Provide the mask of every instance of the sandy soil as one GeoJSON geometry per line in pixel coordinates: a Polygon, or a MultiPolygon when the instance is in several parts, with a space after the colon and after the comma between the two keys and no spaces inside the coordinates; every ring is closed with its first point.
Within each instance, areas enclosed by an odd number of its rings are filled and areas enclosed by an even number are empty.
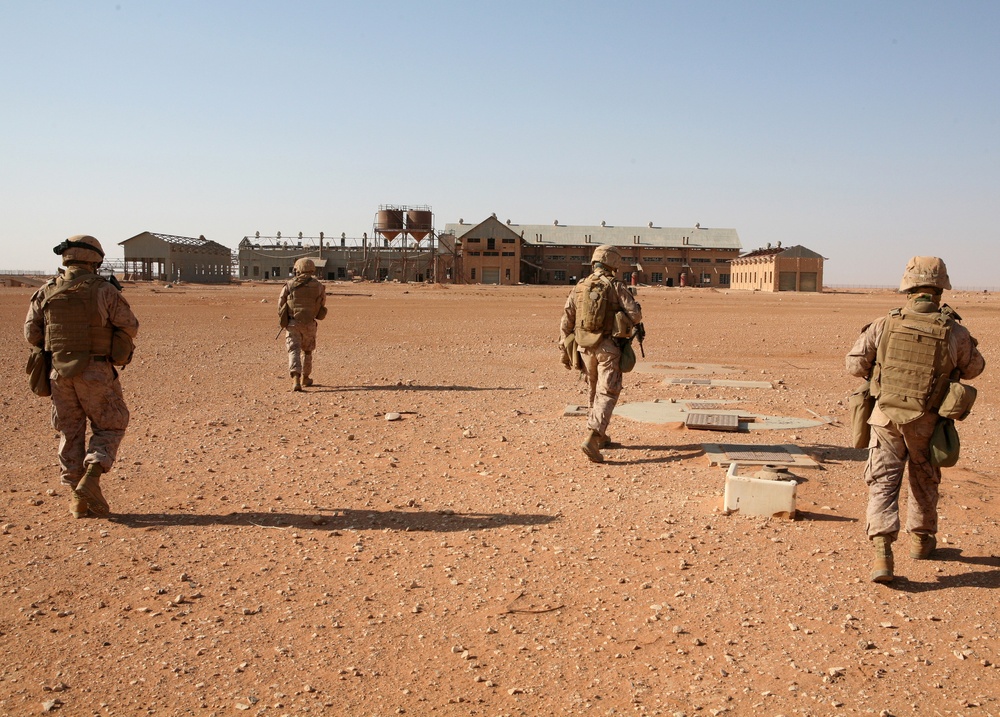
{"type": "Polygon", "coordinates": [[[948,294],[988,358],[975,412],[961,427],[963,458],[944,474],[938,559],[916,563],[897,547],[897,581],[888,586],[869,583],[870,548],[864,536],[863,451],[847,449],[846,399],[856,382],[843,371],[843,356],[864,324],[900,302],[893,293],[763,294],[683,289],[642,289],[647,361],[720,363],[739,367],[725,378],[773,381],[773,390],[666,385],[657,373],[630,373],[621,401],[728,398],[749,412],[800,417],[829,416],[838,422],[805,429],[726,434],[615,418],[610,432],[621,444],[602,466],[588,463],[579,450],[585,418],[563,416],[564,406],[586,400],[583,385],[559,363],[555,339],[566,287],[437,287],[418,285],[329,284],[331,315],[321,326],[313,389],[291,394],[282,340],[275,340],[277,284],[230,287],[127,285],[126,294],[142,324],[135,361],[121,376],[133,419],[115,470],[103,480],[112,518],[72,520],[59,479],[48,401],[28,393],[21,328],[30,290],[0,288],[2,475],[0,529],[0,714],[393,715],[750,715],[1000,715],[997,420],[1000,296],[948,294]],[[798,444],[822,465],[800,469],[796,520],[721,513],[724,469],[710,466],[701,445],[719,443],[798,444]]]}

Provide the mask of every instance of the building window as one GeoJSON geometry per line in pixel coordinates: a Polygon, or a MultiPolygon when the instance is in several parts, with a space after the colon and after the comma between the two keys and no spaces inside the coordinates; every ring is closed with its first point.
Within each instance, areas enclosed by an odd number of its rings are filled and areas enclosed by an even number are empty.
{"type": "Polygon", "coordinates": [[[711,259],[709,258],[692,258],[691,261],[693,263],[711,263],[711,259]]]}
{"type": "Polygon", "coordinates": [[[481,239],[476,237],[474,238],[469,238],[464,240],[468,243],[480,243],[481,239]]]}
{"type": "Polygon", "coordinates": [[[730,274],[719,274],[719,284],[723,286],[730,286],[730,274]]]}
{"type": "Polygon", "coordinates": [[[482,252],[478,251],[470,251],[467,253],[471,256],[480,256],[482,252]]]}
{"type": "Polygon", "coordinates": [[[667,263],[682,263],[683,259],[679,257],[668,257],[667,259],[667,263]]]}
{"type": "MultiPolygon", "coordinates": [[[[253,267],[253,275],[254,277],[258,277],[260,273],[260,267],[256,265],[254,266],[253,267]]],[[[179,271],[178,274],[179,276],[179,271]]]]}
{"type": "Polygon", "coordinates": [[[506,252],[502,252],[502,256],[508,257],[512,257],[515,256],[515,252],[509,251],[504,251],[506,252]]]}
{"type": "Polygon", "coordinates": [[[509,238],[502,238],[502,243],[505,244],[512,244],[516,243],[514,238],[507,237],[509,238]]]}
{"type": "Polygon", "coordinates": [[[642,260],[644,263],[655,264],[663,264],[663,257],[647,257],[642,260]]]}
{"type": "Polygon", "coordinates": [[[496,257],[494,256],[499,256],[499,252],[495,251],[485,251],[484,253],[483,251],[483,256],[491,256],[496,257]]]}
{"type": "Polygon", "coordinates": [[[566,272],[563,270],[554,270],[553,273],[553,278],[557,281],[566,281],[566,272]]]}
{"type": "Polygon", "coordinates": [[[651,272],[651,279],[653,283],[663,283],[663,272],[651,272]]]}
{"type": "Polygon", "coordinates": [[[550,261],[557,262],[566,261],[566,255],[552,255],[546,258],[550,261]]]}
{"type": "Polygon", "coordinates": [[[476,268],[472,267],[470,273],[470,277],[472,281],[476,281],[476,268]]]}
{"type": "Polygon", "coordinates": [[[505,279],[508,281],[512,280],[511,279],[511,271],[508,267],[505,271],[505,279]]]}
{"type": "Polygon", "coordinates": [[[487,249],[491,250],[495,250],[496,246],[496,239],[491,237],[487,239],[487,249]]]}
{"type": "Polygon", "coordinates": [[[248,277],[248,267],[244,265],[242,268],[242,275],[244,278],[248,277]]]}
{"type": "Polygon", "coordinates": [[[702,272],[700,276],[700,283],[704,285],[711,284],[711,274],[706,272],[702,272]]]}

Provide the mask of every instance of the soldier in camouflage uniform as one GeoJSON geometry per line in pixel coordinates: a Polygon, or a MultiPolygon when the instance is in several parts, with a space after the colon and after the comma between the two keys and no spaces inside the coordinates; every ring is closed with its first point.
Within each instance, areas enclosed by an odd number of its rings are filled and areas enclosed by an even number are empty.
{"type": "Polygon", "coordinates": [[[606,431],[622,388],[621,349],[615,339],[616,315],[620,329],[622,321],[631,329],[642,322],[641,307],[624,283],[614,277],[622,262],[621,256],[615,246],[603,245],[596,248],[592,257],[592,273],[576,285],[566,301],[560,324],[562,345],[574,340],[589,383],[589,411],[587,424],[588,432],[581,449],[590,461],[599,463],[604,461],[600,449],[611,443],[606,431]]]}
{"type": "Polygon", "coordinates": [[[909,496],[906,529],[910,534],[910,558],[928,560],[936,546],[937,516],[941,470],[930,462],[930,442],[939,418],[935,386],[945,386],[949,380],[974,378],[984,371],[985,362],[974,339],[951,308],[941,303],[942,292],[952,288],[944,262],[936,257],[912,257],[901,280],[900,291],[907,293],[907,305],[866,326],[845,360],[848,373],[870,379],[876,403],[870,419],[871,433],[865,479],[869,489],[866,530],[877,552],[871,577],[874,582],[891,582],[895,573],[891,546],[900,531],[899,500],[904,469],[908,469],[909,496]]]}
{"type": "Polygon", "coordinates": [[[70,510],[74,517],[81,518],[91,513],[102,517],[111,511],[100,487],[100,476],[112,468],[130,418],[113,360],[118,353],[117,346],[126,345],[128,357],[120,360],[119,365],[127,363],[131,354],[131,339],[137,335],[139,325],[119,287],[97,274],[105,252],[93,236],[79,235],[66,240],[53,250],[62,257],[63,270],[32,295],[24,326],[24,334],[28,343],[51,352],[52,366],[50,377],[53,427],[60,433],[59,456],[62,484],[72,487],[70,510]],[[87,421],[92,430],[87,444],[87,421]],[[126,335],[127,339],[116,336],[116,331],[126,335]]]}
{"type": "Polygon", "coordinates": [[[316,347],[317,321],[324,319],[327,313],[325,302],[325,286],[314,276],[316,269],[313,259],[301,258],[295,262],[294,269],[296,276],[285,284],[280,292],[278,310],[282,325],[286,330],[286,345],[288,353],[288,361],[293,391],[301,391],[312,384],[312,355],[316,347]]]}

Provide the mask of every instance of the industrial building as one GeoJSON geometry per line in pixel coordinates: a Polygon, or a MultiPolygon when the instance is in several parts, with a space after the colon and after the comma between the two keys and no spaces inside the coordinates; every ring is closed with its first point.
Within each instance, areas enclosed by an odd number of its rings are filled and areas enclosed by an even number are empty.
{"type": "Polygon", "coordinates": [[[547,225],[502,223],[494,215],[476,225],[466,225],[462,219],[456,224],[446,224],[441,240],[453,235],[456,246],[458,282],[470,283],[514,284],[518,283],[547,284],[574,283],[590,272],[589,263],[595,247],[608,243],[619,248],[625,264],[618,273],[627,282],[669,286],[729,287],[730,283],[730,262],[739,256],[741,245],[736,229],[703,227],[681,228],[656,227],[651,221],[646,227],[614,226],[603,223],[598,226],[576,226],[561,224],[557,221],[547,225]]]}
{"type": "Polygon", "coordinates": [[[232,273],[232,253],[228,248],[203,236],[192,238],[145,231],[119,243],[124,249],[124,279],[137,280],[185,281],[195,283],[229,283],[232,273]]]}
{"type": "Polygon", "coordinates": [[[747,253],[731,262],[732,288],[773,292],[778,291],[823,292],[823,266],[825,260],[823,256],[800,245],[782,248],[780,241],[774,248],[769,244],[764,248],[747,253]]]}

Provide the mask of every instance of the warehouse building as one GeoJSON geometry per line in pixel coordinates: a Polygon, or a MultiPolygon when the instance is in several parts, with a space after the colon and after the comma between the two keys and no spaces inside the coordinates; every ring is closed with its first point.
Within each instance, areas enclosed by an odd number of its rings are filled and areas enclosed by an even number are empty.
{"type": "Polygon", "coordinates": [[[624,263],[618,274],[624,281],[654,285],[677,286],[730,287],[730,262],[739,256],[741,245],[735,229],[657,227],[650,223],[646,227],[613,226],[603,223],[599,226],[576,226],[561,224],[557,221],[547,225],[502,223],[493,215],[479,224],[467,226],[462,219],[456,224],[447,224],[443,236],[452,235],[457,246],[457,281],[467,283],[506,284],[562,284],[573,283],[590,273],[590,260],[596,246],[608,244],[618,247],[624,263]]]}
{"type": "Polygon", "coordinates": [[[203,236],[195,238],[156,233],[146,231],[118,243],[124,248],[124,276],[125,280],[162,281],[185,281],[195,283],[229,283],[232,271],[232,253],[228,248],[203,236]]]}
{"type": "Polygon", "coordinates": [[[739,257],[731,262],[732,280],[732,288],[774,292],[778,291],[823,292],[823,266],[825,260],[823,256],[800,245],[782,249],[780,241],[775,247],[767,246],[739,257]]]}

